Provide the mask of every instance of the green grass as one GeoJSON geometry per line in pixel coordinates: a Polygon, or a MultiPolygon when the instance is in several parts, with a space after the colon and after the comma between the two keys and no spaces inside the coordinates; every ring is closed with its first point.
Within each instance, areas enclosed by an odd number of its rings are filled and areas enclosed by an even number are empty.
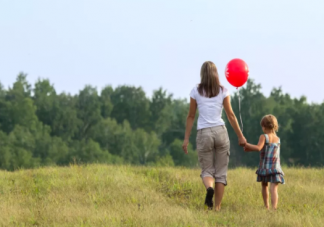
{"type": "Polygon", "coordinates": [[[284,169],[286,185],[279,185],[279,203],[277,211],[266,211],[263,207],[261,192],[261,186],[255,182],[256,177],[255,170],[243,168],[228,171],[228,185],[226,189],[221,212],[208,211],[203,204],[205,194],[205,190],[199,177],[200,171],[196,169],[172,168],[149,168],[141,167],[96,165],[80,166],[74,165],[66,168],[46,168],[31,170],[24,170],[13,172],[0,171],[0,226],[189,226],[320,226],[324,226],[324,169],[318,169],[288,168],[284,169]]]}

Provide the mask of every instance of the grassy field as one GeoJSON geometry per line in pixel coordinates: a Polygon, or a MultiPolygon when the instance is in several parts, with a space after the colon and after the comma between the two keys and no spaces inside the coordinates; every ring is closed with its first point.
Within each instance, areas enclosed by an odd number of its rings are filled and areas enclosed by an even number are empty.
{"type": "Polygon", "coordinates": [[[94,165],[82,166],[74,165],[66,168],[45,168],[33,170],[24,170],[13,172],[0,171],[0,226],[295,226],[324,226],[324,169],[284,169],[286,176],[286,185],[279,185],[279,205],[277,211],[266,211],[263,206],[260,190],[260,185],[255,182],[255,170],[242,168],[229,171],[228,180],[221,212],[208,211],[203,204],[205,194],[205,190],[199,177],[199,170],[195,170],[176,168],[151,168],[124,166],[116,166],[94,165]]]}

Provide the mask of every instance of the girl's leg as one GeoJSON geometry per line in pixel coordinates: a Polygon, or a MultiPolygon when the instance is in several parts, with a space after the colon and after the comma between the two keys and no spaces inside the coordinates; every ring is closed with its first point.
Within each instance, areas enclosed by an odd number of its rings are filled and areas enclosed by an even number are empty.
{"type": "Polygon", "coordinates": [[[224,189],[225,187],[223,183],[217,183],[219,182],[215,183],[215,209],[216,211],[220,211],[221,208],[221,204],[224,193],[224,189]]]}
{"type": "Polygon", "coordinates": [[[278,199],[278,183],[271,183],[270,188],[271,196],[271,200],[272,208],[276,210],[277,209],[278,199]]]}
{"type": "Polygon", "coordinates": [[[262,193],[264,204],[267,209],[269,209],[269,195],[268,188],[268,184],[269,183],[265,182],[260,183],[262,184],[262,193]]]}

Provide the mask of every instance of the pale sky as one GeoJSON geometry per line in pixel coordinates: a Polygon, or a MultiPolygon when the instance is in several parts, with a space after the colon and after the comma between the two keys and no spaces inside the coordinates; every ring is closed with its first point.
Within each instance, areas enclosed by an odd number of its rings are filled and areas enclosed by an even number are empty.
{"type": "Polygon", "coordinates": [[[177,98],[189,98],[190,90],[200,81],[199,73],[202,63],[207,60],[213,61],[218,68],[221,82],[232,91],[236,91],[226,80],[224,72],[227,62],[234,58],[241,58],[248,64],[251,78],[262,85],[264,94],[268,96],[272,88],[282,86],[283,90],[294,97],[306,96],[309,102],[324,102],[324,0],[318,0],[200,0],[50,0],[0,0],[0,82],[7,87],[12,85],[18,73],[22,71],[28,74],[29,82],[34,83],[39,78],[48,78],[54,85],[57,91],[75,94],[87,84],[96,86],[99,90],[106,85],[127,85],[142,86],[148,96],[161,86],[177,98]]]}

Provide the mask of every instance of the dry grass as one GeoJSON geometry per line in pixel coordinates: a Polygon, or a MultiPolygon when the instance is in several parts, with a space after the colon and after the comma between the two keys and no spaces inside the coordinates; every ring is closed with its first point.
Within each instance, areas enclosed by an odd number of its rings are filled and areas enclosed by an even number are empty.
{"type": "Polygon", "coordinates": [[[203,204],[205,192],[204,188],[199,177],[199,170],[195,170],[176,168],[151,168],[124,166],[110,166],[100,165],[78,166],[77,165],[64,168],[45,168],[34,170],[23,170],[15,172],[0,171],[0,226],[189,226],[320,226],[324,226],[324,169],[285,169],[286,178],[286,185],[279,185],[279,206],[276,212],[266,211],[263,207],[259,184],[255,182],[256,177],[253,170],[242,168],[229,171],[228,182],[221,212],[207,211],[203,204]]]}

